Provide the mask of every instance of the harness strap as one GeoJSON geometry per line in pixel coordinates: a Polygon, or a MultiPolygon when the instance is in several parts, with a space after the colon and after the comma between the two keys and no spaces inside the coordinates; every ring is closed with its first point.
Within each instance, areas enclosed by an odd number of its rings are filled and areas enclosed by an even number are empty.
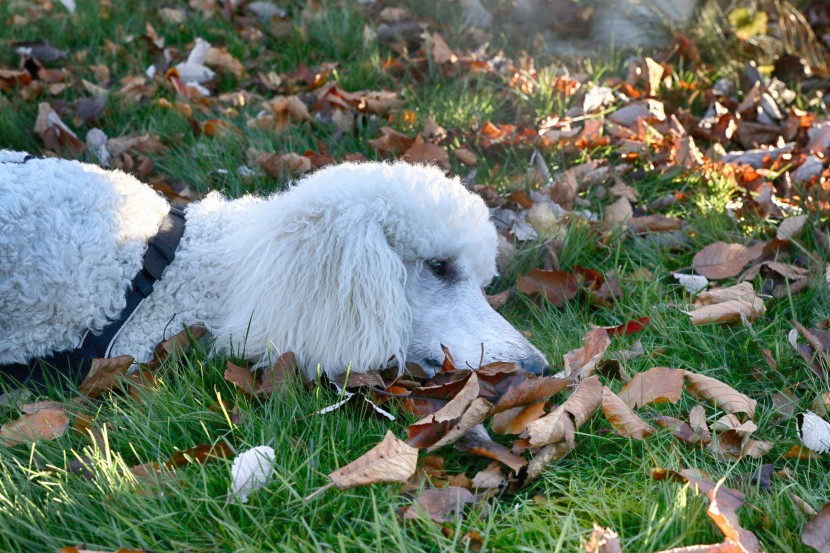
{"type": "Polygon", "coordinates": [[[98,335],[88,331],[77,349],[58,353],[45,358],[36,358],[27,363],[0,365],[0,375],[5,379],[10,378],[22,383],[41,386],[50,381],[59,380],[68,380],[76,385],[80,384],[89,371],[92,359],[108,357],[113,343],[124,326],[142,302],[152,293],[155,282],[160,279],[165,269],[175,259],[175,253],[185,228],[185,216],[183,211],[172,206],[162,221],[156,234],[148,243],[141,270],[136,274],[125,294],[126,305],[116,319],[109,322],[98,335]]]}

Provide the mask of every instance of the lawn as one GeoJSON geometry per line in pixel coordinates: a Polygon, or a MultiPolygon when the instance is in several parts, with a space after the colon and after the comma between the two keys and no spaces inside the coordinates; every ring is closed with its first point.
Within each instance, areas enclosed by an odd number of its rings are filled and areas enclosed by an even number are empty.
{"type": "MultiPolygon", "coordinates": [[[[347,405],[327,414],[313,414],[340,399],[330,387],[287,382],[275,395],[253,399],[223,377],[228,360],[197,345],[164,361],[149,384],[79,402],[76,391],[50,390],[41,397],[3,396],[0,425],[20,418],[19,403],[43,399],[57,400],[70,415],[72,429],[54,440],[0,446],[0,551],[48,551],[83,544],[90,550],[203,551],[582,551],[596,524],[619,533],[623,551],[648,552],[725,540],[708,515],[709,500],[688,485],[652,479],[653,469],[694,469],[746,495],[738,517],[766,551],[814,551],[800,542],[810,511],[830,503],[830,456],[791,449],[800,443],[795,413],[830,411],[830,391],[824,371],[830,350],[817,343],[804,357],[787,336],[806,346],[793,321],[820,331],[829,325],[826,149],[810,132],[823,122],[828,82],[774,64],[775,44],[743,37],[741,23],[719,44],[702,27],[650,61],[614,53],[592,60],[558,59],[508,23],[489,32],[488,43],[463,25],[455,3],[280,2],[281,10],[258,14],[243,5],[231,10],[212,0],[181,2],[78,0],[74,14],[57,1],[5,0],[0,7],[0,147],[102,163],[102,153],[86,144],[90,128],[107,134],[110,165],[131,171],[181,205],[217,189],[231,196],[278,191],[299,175],[331,161],[396,158],[437,163],[474,182],[490,203],[528,222],[503,230],[516,249],[487,294],[509,293],[501,313],[543,351],[555,372],[594,326],[611,327],[648,316],[641,333],[612,336],[604,367],[613,367],[611,352],[643,350],[618,362],[629,376],[663,365],[711,376],[758,401],[753,438],[770,444],[763,456],[721,454],[688,445],[655,422],[663,415],[687,421],[691,408],[703,404],[710,425],[726,411],[692,394],[637,410],[656,430],[643,441],[618,432],[600,412],[578,429],[574,450],[518,490],[494,492],[446,523],[400,516],[419,491],[386,484],[326,492],[311,501],[304,498],[328,482],[328,474],[363,455],[390,430],[400,438],[418,418],[397,402],[385,403],[395,422],[347,405]],[[727,323],[692,324],[693,296],[671,275],[701,269],[695,255],[717,241],[759,248],[730,276],[710,278],[712,287],[736,285],[743,270],[766,260],[797,268],[799,278],[789,278],[767,263],[747,278],[767,311],[727,323]],[[229,503],[230,459],[185,462],[161,475],[137,476],[132,467],[167,461],[178,452],[218,443],[238,452],[264,444],[277,451],[274,477],[245,504],[229,503]],[[541,267],[581,276],[578,294],[552,301],[527,292],[518,279],[541,267]],[[206,64],[216,72],[201,95],[175,66],[185,60],[199,37],[214,47],[206,64]],[[796,144],[791,152],[769,155],[752,168],[737,162],[713,162],[722,154],[780,141],[796,144]],[[710,126],[702,125],[718,82],[732,84],[710,126]],[[534,208],[541,190],[569,212],[559,217],[534,208]],[[660,214],[674,230],[632,226],[631,220],[660,214]],[[774,243],[784,221],[802,216],[803,231],[774,243]],[[819,161],[818,173],[802,180],[794,176],[812,153],[819,161]],[[35,123],[52,113],[79,138],[35,123]],[[585,274],[616,284],[617,292],[604,296],[585,274]],[[759,89],[747,82],[746,61],[758,61],[759,89]],[[772,71],[793,95],[773,93],[772,71]],[[770,480],[748,477],[769,464],[774,466],[770,480]],[[765,93],[778,105],[778,116],[764,112],[765,93]],[[633,122],[613,116],[633,106],[633,122]],[[591,93],[600,103],[585,110],[591,93]]],[[[490,462],[448,447],[438,451],[444,468],[430,472],[435,487],[460,474],[473,476],[490,462]]],[[[600,371],[602,383],[617,392],[624,385],[611,369],[600,371]]],[[[484,2],[503,15],[504,3],[484,2]]],[[[492,436],[509,447],[510,436],[492,436]]]]}

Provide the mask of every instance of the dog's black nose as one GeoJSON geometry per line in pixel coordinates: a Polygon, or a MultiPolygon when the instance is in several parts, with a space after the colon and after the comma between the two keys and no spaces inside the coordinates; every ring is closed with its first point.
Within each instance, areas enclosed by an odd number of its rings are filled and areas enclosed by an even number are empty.
{"type": "Polygon", "coordinates": [[[550,367],[546,360],[541,355],[533,355],[523,359],[520,365],[524,369],[536,375],[543,375],[549,373],[550,367]]]}

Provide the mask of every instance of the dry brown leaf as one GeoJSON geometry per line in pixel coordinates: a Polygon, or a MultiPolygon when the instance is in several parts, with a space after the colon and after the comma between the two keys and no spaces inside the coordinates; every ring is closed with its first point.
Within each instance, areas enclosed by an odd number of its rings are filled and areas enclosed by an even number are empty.
{"type": "Polygon", "coordinates": [[[528,424],[540,418],[544,415],[544,410],[545,402],[528,405],[523,407],[516,407],[495,414],[492,418],[492,428],[494,432],[501,435],[510,434],[522,434],[526,429],[528,424]]]}
{"type": "Polygon", "coordinates": [[[260,393],[267,395],[275,392],[283,388],[285,382],[293,378],[298,378],[300,373],[298,363],[294,352],[285,352],[278,357],[271,367],[262,374],[262,378],[259,389],[260,393]]]}
{"type": "Polygon", "coordinates": [[[684,380],[684,371],[680,369],[675,369],[664,367],[655,367],[642,373],[635,374],[630,382],[624,386],[617,395],[629,408],[635,408],[654,403],[662,403],[667,402],[676,403],[681,396],[684,380]]]}
{"type": "Polygon", "coordinates": [[[474,400],[478,398],[480,389],[478,375],[472,370],[463,387],[450,399],[448,403],[435,412],[418,421],[407,428],[408,437],[407,442],[412,446],[425,448],[433,445],[437,442],[459,422],[474,400]]]}
{"type": "Polygon", "coordinates": [[[390,127],[382,127],[380,130],[382,134],[379,138],[368,141],[368,144],[381,154],[388,155],[398,155],[402,154],[406,151],[413,145],[414,139],[395,130],[390,127]]]}
{"type": "Polygon", "coordinates": [[[533,269],[525,275],[518,278],[518,290],[526,294],[543,296],[555,306],[560,307],[566,302],[574,298],[580,289],[575,273],[557,270],[547,270],[533,269]]]}
{"type": "Polygon", "coordinates": [[[813,451],[806,447],[805,446],[793,445],[787,452],[783,454],[783,457],[787,459],[813,460],[818,459],[818,455],[813,451]]]}
{"type": "Polygon", "coordinates": [[[134,361],[134,357],[127,355],[123,355],[115,358],[101,358],[92,360],[90,369],[87,375],[79,387],[79,392],[88,397],[96,397],[112,389],[127,373],[134,361]]]}
{"type": "Polygon", "coordinates": [[[695,430],[692,425],[670,416],[658,416],[654,420],[659,426],[673,430],[673,435],[679,440],[690,445],[697,447],[702,447],[708,445],[711,441],[711,437],[707,428],[704,426],[705,433],[695,430]]]}
{"type": "Polygon", "coordinates": [[[561,405],[552,412],[528,425],[527,432],[530,443],[534,447],[538,447],[559,442],[563,440],[573,444],[574,432],[587,421],[600,405],[602,398],[602,385],[597,376],[593,376],[578,384],[572,395],[561,405]]]}
{"type": "Polygon", "coordinates": [[[175,355],[180,355],[186,351],[190,346],[191,340],[198,340],[202,338],[207,331],[204,327],[196,325],[192,325],[157,345],[154,352],[154,360],[149,364],[152,368],[156,367],[162,363],[169,357],[175,355]]]}
{"type": "Polygon", "coordinates": [[[527,474],[525,484],[532,482],[541,475],[547,465],[551,463],[562,459],[568,455],[575,447],[574,443],[563,440],[559,442],[545,446],[534,455],[532,460],[528,463],[527,474]]]}
{"type": "Polygon", "coordinates": [[[228,361],[226,365],[226,369],[223,376],[225,380],[234,384],[240,388],[242,392],[248,395],[254,395],[254,390],[257,385],[256,374],[249,368],[236,365],[228,361]]]}
{"type": "Polygon", "coordinates": [[[820,553],[830,553],[830,503],[827,503],[821,510],[811,521],[807,523],[802,531],[801,538],[802,543],[816,550],[820,553]]]}
{"type": "Polygon", "coordinates": [[[455,447],[458,451],[486,458],[497,461],[512,469],[515,473],[519,473],[520,470],[528,464],[525,458],[513,453],[507,448],[491,440],[482,426],[478,426],[473,429],[464,435],[455,443],[455,447]]]}
{"type": "Polygon", "coordinates": [[[475,474],[472,480],[472,488],[477,489],[498,489],[506,485],[506,480],[505,476],[502,472],[500,463],[495,462],[491,463],[484,469],[475,474]]]}
{"type": "Polygon", "coordinates": [[[798,216],[794,216],[783,220],[778,229],[776,235],[776,239],[791,241],[795,239],[802,231],[807,220],[807,215],[800,215],[798,216]]]}
{"type": "Polygon", "coordinates": [[[478,163],[478,159],[476,155],[471,151],[465,148],[458,148],[452,152],[458,160],[463,164],[467,166],[474,166],[478,163]]]}
{"type": "Polygon", "coordinates": [[[25,443],[31,443],[41,439],[51,440],[61,437],[69,426],[69,420],[65,411],[61,408],[46,408],[37,410],[31,414],[26,414],[15,420],[6,423],[0,429],[0,443],[9,446],[25,443]]]}
{"type": "Polygon", "coordinates": [[[583,347],[569,352],[564,355],[564,372],[567,379],[579,380],[584,379],[592,375],[598,363],[611,343],[607,330],[603,328],[597,328],[590,331],[583,336],[583,347]]]}
{"type": "Polygon", "coordinates": [[[730,287],[713,289],[700,293],[695,299],[695,306],[700,307],[708,305],[714,305],[728,301],[738,300],[752,303],[758,298],[750,282],[742,282],[738,284],[730,287]]]}
{"type": "Polygon", "coordinates": [[[633,216],[633,209],[628,199],[622,197],[605,209],[603,220],[608,226],[613,226],[625,223],[629,219],[633,216]]]}
{"type": "Polygon", "coordinates": [[[226,48],[221,48],[211,47],[208,51],[204,62],[207,66],[212,67],[222,72],[232,74],[237,78],[241,78],[244,72],[244,67],[240,60],[228,52],[226,48]]]}
{"type": "Polygon", "coordinates": [[[588,543],[585,544],[585,553],[622,553],[619,535],[612,529],[599,526],[597,523],[594,523],[592,533],[588,543]]]}
{"type": "Polygon", "coordinates": [[[483,422],[491,410],[492,404],[483,398],[478,397],[471,403],[462,416],[439,440],[427,448],[427,452],[432,452],[442,447],[453,443],[463,436],[475,426],[483,422]]]}
{"type": "Polygon", "coordinates": [[[711,280],[717,280],[737,276],[743,268],[751,259],[748,249],[741,244],[717,242],[706,247],[694,256],[692,266],[699,273],[711,280]]]}
{"type": "Polygon", "coordinates": [[[332,486],[343,489],[383,482],[406,482],[415,472],[417,467],[418,449],[397,438],[391,431],[387,431],[383,440],[356,460],[333,472],[329,475],[330,483],[306,497],[306,502],[332,486]]]}
{"type": "Polygon", "coordinates": [[[416,519],[425,515],[431,520],[437,523],[447,523],[454,522],[463,515],[466,505],[475,503],[476,498],[471,492],[463,488],[450,486],[446,488],[434,488],[425,490],[416,500],[414,504],[403,511],[403,519],[416,519]]]}
{"type": "Polygon", "coordinates": [[[492,413],[497,414],[507,410],[536,403],[548,399],[557,394],[567,387],[573,384],[571,380],[553,377],[541,377],[529,376],[517,384],[511,385],[504,394],[499,397],[493,408],[492,413]]]}
{"type": "Polygon", "coordinates": [[[402,158],[411,163],[432,164],[437,165],[447,172],[451,169],[449,155],[445,149],[437,145],[425,142],[420,143],[416,143],[404,152],[402,158]]]}
{"type": "Polygon", "coordinates": [[[293,174],[303,174],[311,171],[313,167],[310,158],[292,152],[284,154],[263,153],[258,156],[257,162],[265,171],[269,175],[276,178],[284,178],[293,174]]]}
{"type": "Polygon", "coordinates": [[[762,299],[756,295],[750,282],[741,282],[735,286],[703,292],[695,300],[696,310],[686,312],[691,318],[692,324],[703,324],[727,322],[746,320],[752,321],[764,315],[765,307],[762,299]]]}
{"type": "Polygon", "coordinates": [[[619,435],[639,440],[643,440],[653,434],[654,429],[646,423],[624,402],[611,390],[603,386],[602,397],[602,408],[606,418],[619,435]]]}
{"type": "Polygon", "coordinates": [[[630,228],[636,233],[657,232],[666,232],[670,231],[681,230],[683,226],[683,220],[676,218],[656,214],[644,216],[630,217],[627,222],[630,228]]]}
{"type": "Polygon", "coordinates": [[[167,467],[174,468],[193,463],[203,464],[221,459],[228,459],[233,457],[234,453],[225,442],[221,441],[214,444],[201,444],[188,449],[174,453],[166,463],[167,467]]]}
{"type": "Polygon", "coordinates": [[[715,457],[721,460],[738,460],[745,456],[759,458],[768,452],[772,448],[772,444],[755,440],[749,436],[758,428],[751,420],[743,423],[733,414],[728,414],[712,424],[712,429],[717,432],[716,439],[710,443],[710,450],[715,457]]]}
{"type": "Polygon", "coordinates": [[[432,49],[431,51],[433,60],[436,64],[453,63],[458,59],[449,47],[441,35],[437,33],[433,33],[430,38],[432,49]]]}
{"type": "Polygon", "coordinates": [[[711,551],[743,553],[761,553],[761,548],[757,538],[753,533],[741,527],[738,518],[737,511],[744,503],[745,496],[739,491],[728,488],[721,482],[716,483],[700,477],[695,471],[688,469],[680,471],[676,471],[665,469],[654,469],[651,477],[656,480],[671,480],[679,482],[688,482],[692,488],[696,488],[710,499],[710,504],[707,514],[714,522],[724,535],[726,539],[719,549],[712,549],[711,551]]]}
{"type": "Polygon", "coordinates": [[[37,117],[34,129],[35,134],[41,139],[47,148],[56,152],[75,157],[81,154],[86,148],[86,143],[79,138],[60,118],[57,113],[53,110],[50,104],[46,102],[39,103],[37,117]]]}
{"type": "Polygon", "coordinates": [[[687,383],[687,391],[707,401],[716,407],[728,413],[745,413],[753,420],[757,402],[717,379],[685,370],[685,376],[687,383]]]}

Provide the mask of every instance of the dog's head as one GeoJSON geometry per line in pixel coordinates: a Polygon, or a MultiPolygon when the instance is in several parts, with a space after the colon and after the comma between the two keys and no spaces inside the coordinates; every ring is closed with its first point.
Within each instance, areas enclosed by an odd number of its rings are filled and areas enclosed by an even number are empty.
{"type": "Polygon", "coordinates": [[[280,350],[293,350],[310,377],[319,368],[330,375],[350,370],[360,372],[385,366],[392,356],[433,370],[443,362],[442,344],[449,348],[457,366],[477,368],[482,361],[513,361],[535,373],[548,367],[541,353],[488,304],[481,290],[495,276],[497,235],[484,202],[437,168],[399,163],[367,163],[332,166],[306,177],[288,191],[263,203],[251,224],[251,231],[259,234],[251,248],[257,257],[244,282],[236,291],[230,328],[247,333],[247,349],[251,354],[268,342],[280,350]]]}

